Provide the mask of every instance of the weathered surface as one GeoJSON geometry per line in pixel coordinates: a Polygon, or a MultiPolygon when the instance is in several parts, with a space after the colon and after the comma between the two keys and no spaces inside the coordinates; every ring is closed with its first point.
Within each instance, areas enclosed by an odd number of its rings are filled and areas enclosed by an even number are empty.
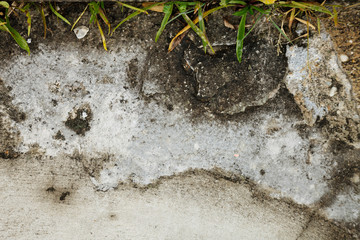
{"type": "Polygon", "coordinates": [[[202,49],[195,49],[187,50],[184,56],[186,63],[193,72],[196,83],[196,96],[201,101],[209,101],[209,107],[214,113],[228,114],[232,115],[237,113],[244,112],[248,107],[261,106],[276,95],[280,88],[280,84],[284,76],[286,67],[283,58],[278,58],[274,61],[273,57],[275,50],[260,40],[250,39],[246,42],[250,45],[244,50],[251,49],[257,49],[254,51],[249,51],[249,54],[243,60],[243,64],[240,65],[236,58],[234,50],[235,45],[229,46],[217,47],[217,53],[213,56],[204,55],[202,49]],[[278,66],[282,66],[278,71],[274,71],[278,66]],[[259,61],[259,59],[267,59],[264,61],[259,61]]]}
{"type": "Polygon", "coordinates": [[[346,75],[341,68],[340,64],[329,35],[324,32],[318,36],[313,37],[311,42],[309,48],[296,46],[288,47],[287,56],[289,59],[289,73],[285,80],[288,89],[294,96],[295,100],[301,109],[304,117],[305,122],[311,126],[320,121],[327,121],[326,128],[330,136],[336,139],[344,141],[355,146],[360,147],[360,119],[357,110],[357,104],[352,93],[352,86],[346,75]]]}
{"type": "MultiPolygon", "coordinates": [[[[317,78],[304,87],[303,78],[292,76],[298,71],[296,61],[302,64],[304,50],[296,46],[277,56],[273,41],[264,34],[266,27],[248,38],[259,43],[245,49],[243,63],[239,66],[234,58],[233,38],[236,31],[229,29],[220,30],[226,37],[217,43],[218,54],[214,56],[203,55],[198,48],[202,44],[190,33],[172,53],[166,53],[167,36],[176,34],[178,23],[174,23],[174,29],[166,31],[157,45],[152,41],[162,16],[155,14],[148,16],[140,16],[137,22],[130,22],[108,40],[109,53],[103,50],[97,30],[93,27],[83,39],[78,40],[73,32],[64,31],[64,24],[49,16],[48,27],[57,32],[56,38],[68,41],[55,41],[53,36],[44,41],[39,37],[32,37],[33,51],[30,57],[12,48],[4,49],[0,54],[6,61],[1,63],[0,73],[2,94],[0,113],[1,169],[2,198],[6,227],[2,229],[4,236],[24,237],[24,233],[13,227],[26,223],[16,212],[29,216],[30,208],[20,209],[27,202],[32,202],[31,208],[41,213],[38,220],[30,220],[30,228],[47,240],[51,231],[57,236],[63,228],[86,239],[93,234],[101,236],[97,226],[103,226],[109,237],[158,239],[167,237],[176,239],[178,232],[167,233],[169,228],[181,230],[188,238],[209,239],[209,233],[216,238],[230,239],[237,234],[247,239],[269,238],[274,239],[350,239],[356,235],[359,227],[359,151],[355,139],[357,114],[350,106],[352,95],[338,65],[329,65],[321,61],[322,71],[312,72],[317,78]],[[222,177],[238,184],[221,181],[222,186],[211,185],[214,179],[207,174],[179,176],[171,180],[162,180],[159,188],[150,188],[157,185],[159,178],[183,173],[190,169],[221,170],[222,177]],[[316,85],[322,79],[326,82],[330,78],[339,78],[334,83],[337,89],[334,94],[331,86],[316,85]],[[85,219],[87,227],[83,232],[72,232],[74,222],[81,222],[85,219]],[[330,107],[330,114],[319,115],[317,109],[322,107],[323,98],[330,107]],[[64,223],[41,227],[58,215],[64,223]],[[354,123],[355,127],[344,126],[343,118],[354,123]],[[209,211],[215,204],[226,209],[209,211]],[[314,104],[306,105],[303,97],[308,97],[314,104]],[[188,209],[189,214],[180,213],[174,209],[188,209]],[[115,225],[125,232],[111,232],[115,225]],[[71,211],[79,211],[71,219],[67,220],[71,211]],[[337,127],[333,132],[327,132],[335,122],[337,127]],[[145,226],[141,232],[138,228],[139,220],[145,226]],[[213,222],[223,227],[217,232],[213,222]],[[150,189],[144,192],[130,186],[150,189]],[[349,235],[343,227],[347,227],[353,232],[349,235]],[[290,73],[285,74],[288,62],[290,73]],[[343,108],[336,102],[345,102],[343,108]],[[23,197],[14,197],[22,191],[23,197]],[[271,51],[275,57],[270,62],[271,51]],[[259,221],[264,215],[267,221],[259,221]],[[254,205],[245,207],[253,201],[254,205]]],[[[208,21],[218,28],[227,12],[220,12],[208,21]]],[[[322,52],[322,48],[314,43],[313,53],[322,52]]],[[[79,24],[86,24],[86,14],[79,24]]],[[[209,30],[209,38],[216,35],[209,30]]]]}
{"type": "Polygon", "coordinates": [[[259,192],[246,181],[234,182],[224,179],[219,175],[202,172],[191,172],[168,179],[161,180],[157,185],[144,188],[135,188],[130,185],[121,185],[117,190],[104,193],[95,191],[79,164],[72,159],[46,158],[35,161],[24,157],[22,165],[18,164],[9,168],[9,161],[0,161],[0,184],[2,195],[8,197],[2,199],[0,211],[1,217],[0,234],[2,238],[13,239],[125,239],[236,239],[240,236],[246,239],[297,239],[304,231],[314,239],[325,240],[343,238],[350,239],[350,235],[340,228],[314,216],[309,216],[306,209],[294,207],[288,203],[267,199],[263,196],[253,197],[259,192]],[[320,224],[311,230],[307,225],[312,219],[320,224]]]}

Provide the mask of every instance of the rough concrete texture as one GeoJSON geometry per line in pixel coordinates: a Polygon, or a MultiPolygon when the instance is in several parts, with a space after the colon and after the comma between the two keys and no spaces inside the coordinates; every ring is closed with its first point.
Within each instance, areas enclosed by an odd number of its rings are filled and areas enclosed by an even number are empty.
{"type": "Polygon", "coordinates": [[[333,137],[355,145],[359,148],[360,141],[359,134],[360,130],[359,117],[353,95],[351,82],[347,79],[346,74],[342,71],[340,63],[329,35],[324,30],[319,36],[315,36],[309,47],[309,48],[296,46],[288,47],[287,52],[287,56],[289,59],[289,72],[285,80],[288,89],[294,96],[295,100],[301,109],[305,120],[308,125],[313,125],[318,121],[324,120],[328,121],[328,130],[330,135],[334,135],[333,137]]]}
{"type": "MultiPolygon", "coordinates": [[[[216,54],[212,56],[199,53],[200,41],[190,33],[172,53],[166,53],[165,47],[179,24],[174,22],[174,29],[166,31],[158,44],[152,42],[162,15],[141,16],[118,31],[108,42],[109,52],[103,51],[96,28],[91,28],[87,36],[79,40],[60,23],[50,17],[48,25],[58,35],[44,40],[34,37],[32,41],[33,51],[30,57],[13,49],[0,52],[5,61],[1,62],[0,74],[1,108],[0,162],[2,218],[1,234],[7,238],[26,239],[57,239],[61,236],[79,239],[117,238],[130,239],[239,239],[292,239],[353,239],[359,234],[359,174],[358,115],[351,105],[351,84],[336,61],[336,54],[326,33],[312,38],[310,51],[321,68],[312,67],[313,81],[303,82],[306,72],[306,48],[292,46],[277,57],[276,49],[266,26],[246,39],[243,64],[237,64],[233,42],[234,30],[222,27],[222,17],[228,13],[222,11],[209,18],[209,38],[219,32],[216,54]]],[[[88,20],[82,19],[79,26],[88,20]]]]}

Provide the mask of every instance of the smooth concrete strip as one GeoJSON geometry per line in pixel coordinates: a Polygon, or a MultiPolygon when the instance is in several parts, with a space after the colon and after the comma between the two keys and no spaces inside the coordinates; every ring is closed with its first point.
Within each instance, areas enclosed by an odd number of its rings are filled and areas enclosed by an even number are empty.
{"type": "MultiPolygon", "coordinates": [[[[219,178],[214,177],[204,172],[185,174],[161,181],[157,184],[146,188],[135,188],[130,185],[122,185],[117,189],[105,193],[94,190],[83,169],[75,160],[68,158],[44,158],[40,161],[28,156],[17,160],[16,168],[9,168],[10,161],[0,161],[0,189],[2,189],[0,214],[1,218],[0,235],[5,239],[157,239],[255,239],[279,239],[294,240],[301,236],[311,217],[297,207],[277,200],[266,200],[257,198],[251,186],[245,183],[235,183],[219,178]]],[[[305,239],[334,239],[334,229],[319,223],[307,236],[312,236],[305,239]],[[329,234],[323,236],[324,231],[329,234]]]]}

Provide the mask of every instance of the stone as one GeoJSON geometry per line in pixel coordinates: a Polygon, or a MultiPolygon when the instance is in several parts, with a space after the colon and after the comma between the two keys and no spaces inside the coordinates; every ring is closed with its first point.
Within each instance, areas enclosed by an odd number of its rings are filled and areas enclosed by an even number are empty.
{"type": "Polygon", "coordinates": [[[340,57],[341,62],[345,62],[349,61],[349,57],[347,55],[343,54],[341,54],[340,57]]]}
{"type": "Polygon", "coordinates": [[[342,69],[330,37],[325,31],[319,35],[315,35],[312,39],[309,48],[296,46],[292,46],[287,48],[286,56],[288,57],[289,67],[289,72],[285,78],[285,83],[288,89],[294,96],[294,98],[301,110],[305,121],[308,125],[313,126],[317,123],[327,121],[326,130],[332,138],[341,140],[358,147],[360,140],[360,119],[359,114],[356,109],[356,103],[353,99],[352,88],[350,81],[342,69]]]}
{"type": "Polygon", "coordinates": [[[84,38],[87,34],[89,30],[89,28],[85,26],[82,26],[78,27],[73,30],[77,38],[80,39],[84,38]]]}

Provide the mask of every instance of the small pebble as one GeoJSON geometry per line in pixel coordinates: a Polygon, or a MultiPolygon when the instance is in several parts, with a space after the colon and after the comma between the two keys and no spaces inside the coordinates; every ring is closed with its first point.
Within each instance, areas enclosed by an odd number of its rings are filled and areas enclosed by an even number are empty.
{"type": "Polygon", "coordinates": [[[337,88],[336,87],[332,87],[330,90],[329,96],[332,97],[336,94],[337,90],[337,88]]]}
{"type": "Polygon", "coordinates": [[[358,183],[360,182],[360,175],[357,173],[355,173],[351,179],[352,182],[357,184],[358,183]]]}
{"type": "Polygon", "coordinates": [[[88,32],[89,30],[89,28],[85,26],[81,26],[79,27],[78,27],[73,30],[76,35],[77,38],[80,39],[84,38],[88,32]]]}
{"type": "Polygon", "coordinates": [[[29,38],[25,41],[29,44],[31,43],[31,38],[29,38]]]}
{"type": "Polygon", "coordinates": [[[349,57],[347,55],[343,54],[341,54],[340,57],[341,62],[345,62],[349,61],[349,57]]]}

